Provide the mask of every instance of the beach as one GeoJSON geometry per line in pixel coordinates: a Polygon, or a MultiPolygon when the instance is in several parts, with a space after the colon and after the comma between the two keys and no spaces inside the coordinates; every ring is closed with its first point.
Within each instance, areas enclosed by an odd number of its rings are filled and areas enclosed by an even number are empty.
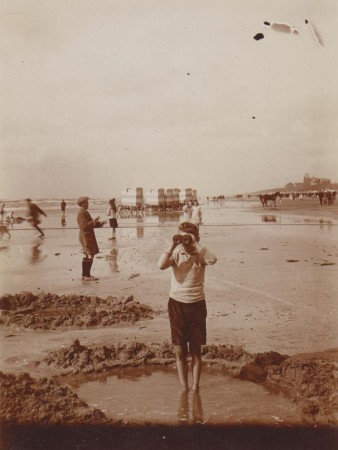
{"type": "MultiPolygon", "coordinates": [[[[155,266],[158,258],[176,232],[181,216],[177,213],[120,218],[116,241],[108,241],[111,231],[107,225],[96,231],[100,252],[95,259],[92,274],[99,277],[99,282],[83,282],[80,275],[82,257],[75,220],[77,207],[69,205],[66,212],[66,226],[61,226],[61,213],[56,204],[49,208],[42,205],[48,216],[42,223],[47,238],[40,240],[26,221],[12,229],[10,240],[4,235],[1,241],[1,296],[17,296],[15,305],[2,310],[1,349],[0,363],[2,372],[17,375],[27,373],[34,379],[90,373],[104,373],[115,367],[153,364],[168,366],[174,364],[171,356],[162,347],[154,353],[154,346],[170,345],[170,332],[167,311],[170,271],[161,271],[155,266]],[[132,348],[135,356],[115,356],[108,367],[101,358],[101,366],[68,364],[67,368],[58,352],[70,349],[77,354],[114,345],[125,350],[132,348]],[[50,304],[68,303],[63,313],[76,314],[82,319],[75,323],[70,316],[61,323],[56,323],[57,312],[47,310],[50,304]],[[115,321],[108,314],[113,307],[126,317],[115,321]],[[88,304],[96,310],[95,321],[88,322],[88,304]],[[22,298],[28,302],[21,314],[10,313],[11,307],[19,311],[22,298]],[[75,304],[78,298],[89,299],[87,303],[75,304]],[[37,320],[53,314],[54,320],[37,320]],[[36,316],[28,324],[27,317],[36,316]],[[99,319],[99,310],[106,319],[99,319]],[[138,316],[128,314],[141,311],[138,316]],[[138,358],[142,352],[143,364],[138,358]],[[42,363],[47,356],[49,362],[42,363]]],[[[338,350],[336,302],[338,290],[337,266],[338,262],[338,211],[336,206],[321,207],[318,200],[308,199],[294,201],[286,199],[274,206],[263,208],[258,201],[203,202],[203,223],[200,228],[201,242],[217,255],[217,265],[207,268],[205,288],[208,308],[207,329],[207,344],[216,348],[236,349],[216,357],[211,356],[211,346],[206,354],[205,365],[217,367],[221,364],[236,377],[241,373],[245,379],[257,382],[262,374],[251,370],[254,366],[267,367],[264,381],[286,388],[282,375],[304,369],[304,361],[316,361],[321,375],[336,370],[338,350]],[[257,355],[271,352],[287,357],[261,364],[257,355]],[[323,368],[328,363],[333,366],[328,369],[323,368]]],[[[301,419],[311,424],[331,424],[337,419],[337,400],[312,393],[310,403],[302,404],[301,419]],[[318,410],[305,410],[315,401],[314,397],[320,398],[318,410]],[[326,401],[331,404],[325,409],[322,404],[326,401]]],[[[100,215],[104,220],[106,207],[99,202],[88,208],[93,216],[100,215]]],[[[202,374],[201,393],[203,397],[203,375],[207,391],[210,377],[202,374]]],[[[288,391],[289,397],[300,395],[293,384],[288,391]]],[[[246,418],[237,412],[236,420],[246,423],[246,418]]],[[[256,410],[248,395],[247,408],[256,410]]],[[[101,422],[99,413],[95,420],[101,422]]],[[[247,423],[253,423],[250,415],[247,423]]],[[[232,422],[224,418],[224,424],[232,422]]],[[[165,416],[161,423],[167,424],[165,416]]]]}

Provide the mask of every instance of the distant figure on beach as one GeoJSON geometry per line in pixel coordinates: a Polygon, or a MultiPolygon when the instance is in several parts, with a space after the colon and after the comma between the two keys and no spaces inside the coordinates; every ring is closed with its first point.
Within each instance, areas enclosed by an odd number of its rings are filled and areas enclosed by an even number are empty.
{"type": "Polygon", "coordinates": [[[113,199],[109,200],[109,207],[107,213],[107,214],[109,217],[109,223],[112,230],[112,237],[108,238],[110,240],[115,240],[116,238],[116,228],[118,228],[117,215],[117,209],[115,201],[115,198],[111,198],[113,199]]]}
{"type": "Polygon", "coordinates": [[[66,217],[65,213],[66,209],[66,203],[64,199],[63,199],[61,203],[61,210],[62,214],[61,215],[61,226],[65,227],[66,225],[66,217]]]}
{"type": "Polygon", "coordinates": [[[323,201],[324,193],[323,191],[319,191],[318,193],[318,197],[320,202],[321,207],[323,205],[323,201]]]}
{"type": "Polygon", "coordinates": [[[35,204],[32,202],[30,198],[27,198],[26,201],[28,209],[27,217],[27,221],[31,222],[33,226],[40,234],[38,237],[43,238],[45,237],[45,235],[41,228],[37,225],[41,224],[40,215],[45,215],[43,216],[47,217],[47,214],[35,204]]]}
{"type": "Polygon", "coordinates": [[[81,206],[77,216],[77,222],[80,229],[79,238],[83,250],[82,271],[82,280],[87,281],[96,281],[99,279],[90,274],[95,254],[99,254],[99,250],[95,235],[94,228],[100,228],[107,222],[103,221],[100,221],[100,216],[93,219],[88,211],[89,203],[89,197],[80,197],[77,202],[78,206],[81,206]]]}
{"type": "Polygon", "coordinates": [[[201,224],[202,224],[202,210],[197,200],[195,200],[193,205],[192,207],[191,222],[198,226],[201,224]]]}
{"type": "Polygon", "coordinates": [[[192,213],[192,205],[190,201],[186,201],[183,203],[185,203],[183,207],[183,222],[185,222],[190,221],[192,213]]]}
{"type": "Polygon", "coordinates": [[[14,215],[14,210],[12,210],[7,213],[6,214],[5,219],[5,223],[8,227],[10,224],[11,228],[13,228],[13,224],[15,220],[14,215]]]}
{"type": "Polygon", "coordinates": [[[174,236],[172,244],[163,252],[156,265],[163,271],[171,266],[172,272],[168,306],[172,342],[175,346],[177,369],[183,392],[189,391],[188,378],[188,352],[191,357],[192,381],[192,390],[198,392],[202,367],[201,346],[206,344],[206,323],[207,311],[204,290],[205,267],[216,263],[217,257],[205,247],[199,244],[199,231],[197,226],[189,222],[184,222],[179,225],[179,234],[174,236]]]}
{"type": "Polygon", "coordinates": [[[5,213],[5,204],[2,204],[0,212],[1,216],[1,222],[3,225],[3,221],[5,213]]]}

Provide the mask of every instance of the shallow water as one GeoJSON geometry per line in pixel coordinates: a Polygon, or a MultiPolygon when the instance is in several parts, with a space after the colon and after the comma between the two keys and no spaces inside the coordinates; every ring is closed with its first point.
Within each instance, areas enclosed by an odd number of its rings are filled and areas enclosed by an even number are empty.
{"type": "Polygon", "coordinates": [[[205,368],[202,376],[201,389],[199,393],[181,393],[176,368],[159,369],[151,368],[128,368],[112,372],[108,375],[93,376],[69,379],[68,383],[81,399],[85,401],[91,406],[101,409],[109,418],[126,422],[143,424],[147,423],[158,424],[189,424],[193,423],[224,424],[252,423],[277,424],[302,424],[301,419],[296,410],[296,406],[280,394],[273,394],[260,385],[232,378],[218,369],[205,368]]]}

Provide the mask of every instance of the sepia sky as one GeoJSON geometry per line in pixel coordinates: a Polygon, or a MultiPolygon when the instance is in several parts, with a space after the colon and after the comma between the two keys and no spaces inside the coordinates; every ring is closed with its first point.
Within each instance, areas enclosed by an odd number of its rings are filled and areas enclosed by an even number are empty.
{"type": "Polygon", "coordinates": [[[197,188],[199,195],[233,194],[284,186],[287,182],[301,182],[305,173],[338,181],[338,70],[337,53],[338,31],[338,0],[24,0],[2,0],[0,7],[0,46],[1,68],[0,79],[1,167],[0,198],[5,199],[88,196],[93,197],[117,196],[125,186],[197,188]],[[291,24],[299,33],[286,32],[288,27],[272,27],[273,22],[291,24]],[[264,33],[264,40],[252,39],[258,33],[264,33]],[[264,26],[263,21],[269,21],[271,26],[264,26]]]}

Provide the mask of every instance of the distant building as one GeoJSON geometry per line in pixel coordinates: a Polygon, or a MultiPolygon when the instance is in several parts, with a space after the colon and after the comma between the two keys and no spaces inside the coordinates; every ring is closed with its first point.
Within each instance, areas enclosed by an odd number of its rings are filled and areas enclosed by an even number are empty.
{"type": "Polygon", "coordinates": [[[307,172],[304,176],[302,183],[289,183],[285,185],[284,190],[288,192],[295,191],[305,191],[325,189],[331,188],[334,186],[329,178],[320,178],[311,176],[307,172]]]}
{"type": "Polygon", "coordinates": [[[331,184],[331,180],[327,178],[318,178],[313,176],[311,177],[307,172],[304,176],[303,181],[304,188],[319,188],[323,189],[328,188],[331,184]]]}

